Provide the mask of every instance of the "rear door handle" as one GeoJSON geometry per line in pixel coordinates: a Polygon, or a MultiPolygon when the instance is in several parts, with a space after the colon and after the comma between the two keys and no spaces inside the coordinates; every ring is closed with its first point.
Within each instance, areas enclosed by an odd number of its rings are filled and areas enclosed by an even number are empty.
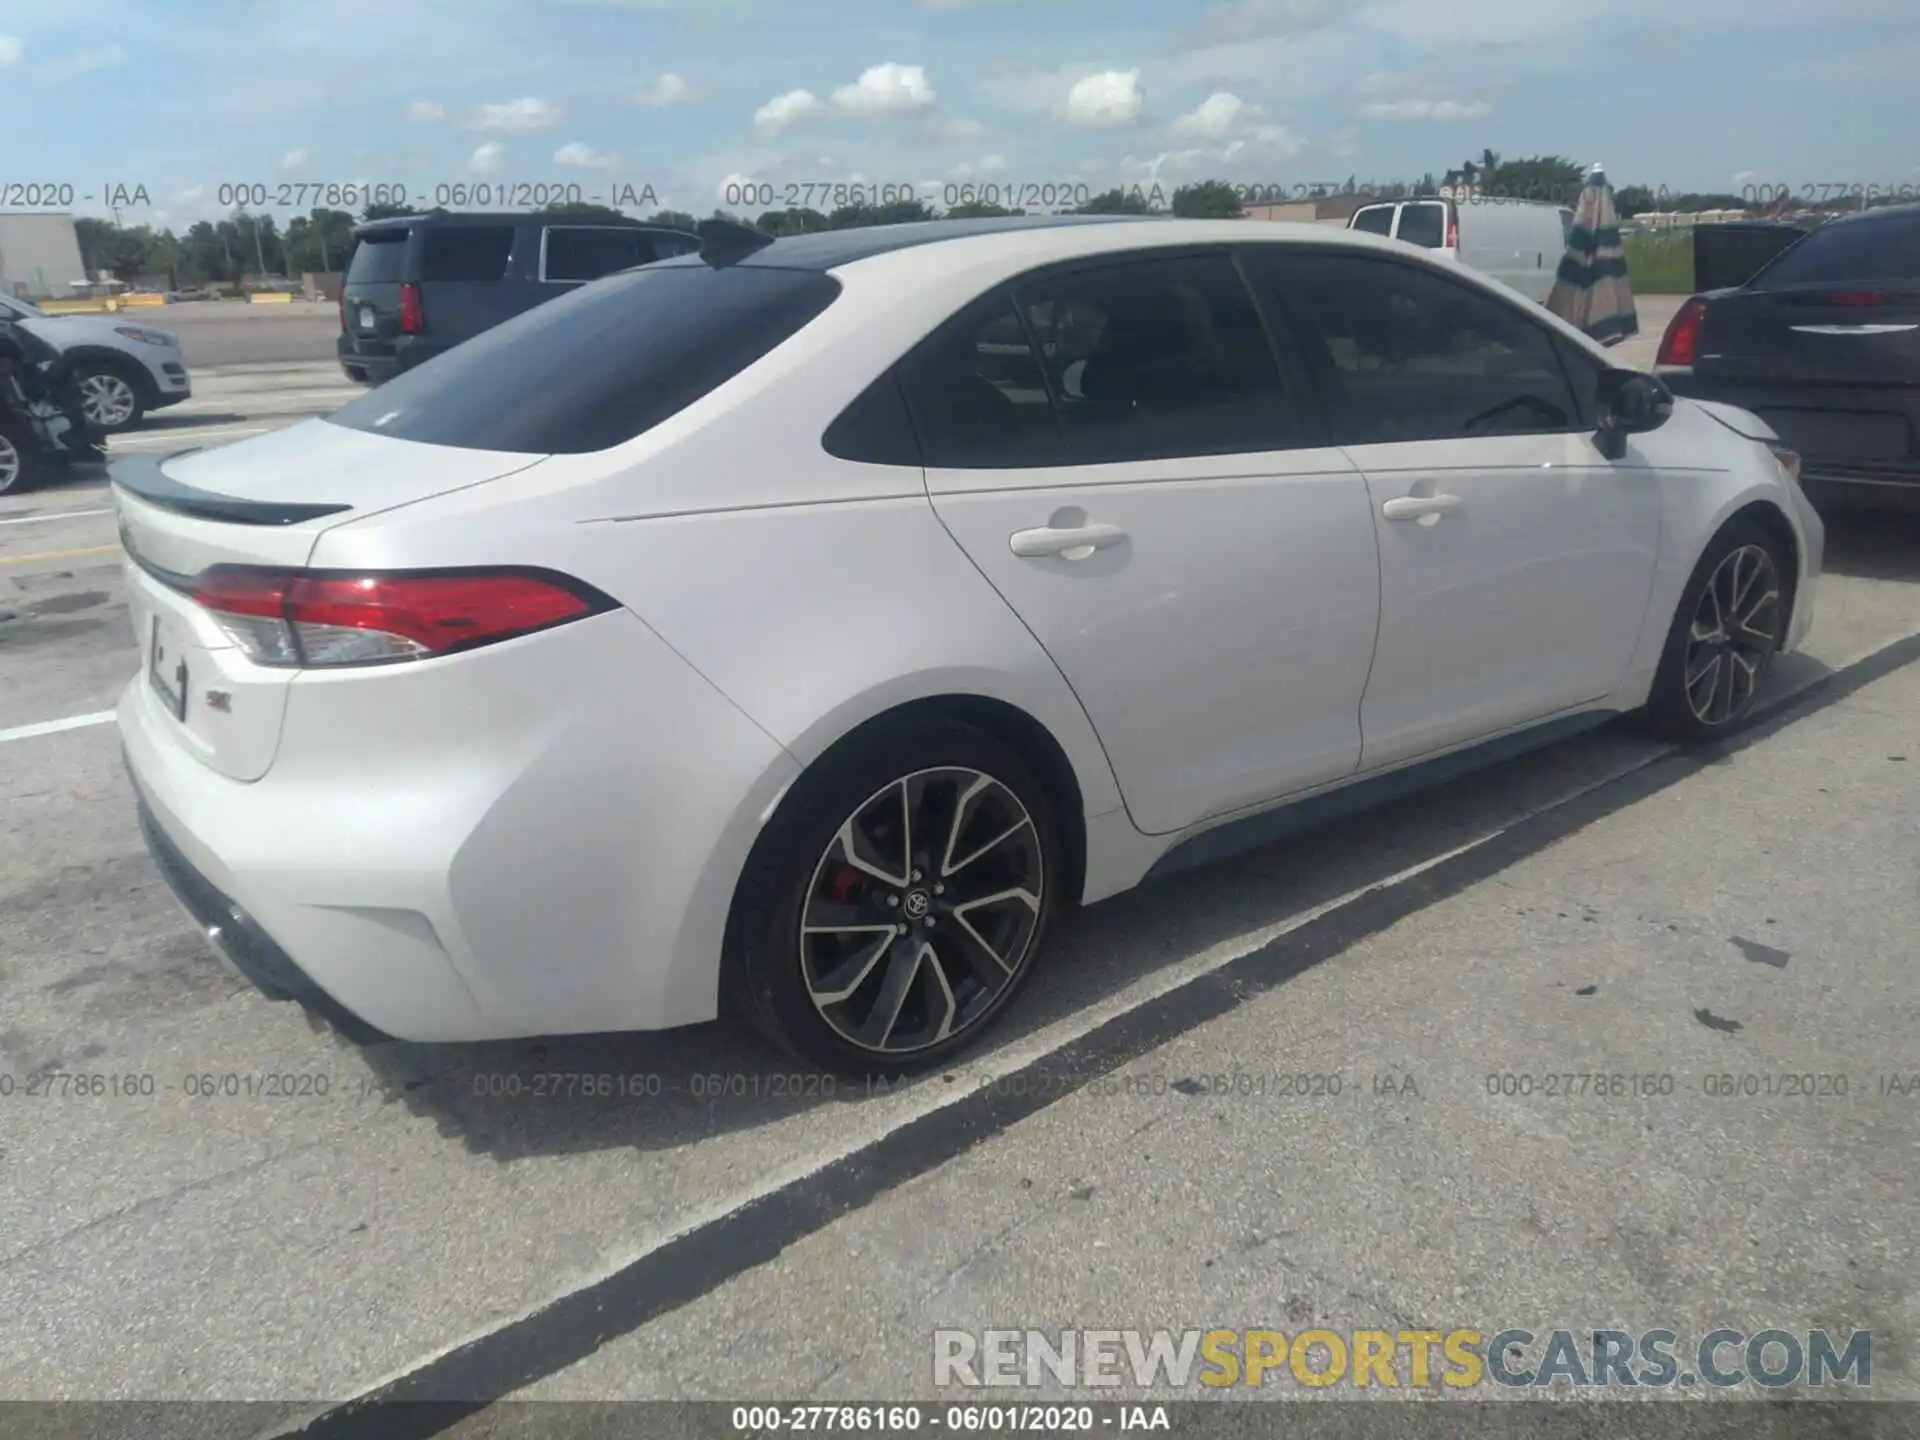
{"type": "Polygon", "coordinates": [[[1461,497],[1450,494],[1437,494],[1430,496],[1405,496],[1387,500],[1382,506],[1382,515],[1389,520],[1418,520],[1429,516],[1436,517],[1461,507],[1464,502],[1461,497]]]}
{"type": "Polygon", "coordinates": [[[1015,555],[1027,558],[1055,556],[1072,561],[1087,559],[1098,550],[1118,544],[1128,538],[1125,531],[1111,524],[1091,524],[1070,528],[1043,527],[1015,532],[1010,538],[1010,548],[1015,555]]]}

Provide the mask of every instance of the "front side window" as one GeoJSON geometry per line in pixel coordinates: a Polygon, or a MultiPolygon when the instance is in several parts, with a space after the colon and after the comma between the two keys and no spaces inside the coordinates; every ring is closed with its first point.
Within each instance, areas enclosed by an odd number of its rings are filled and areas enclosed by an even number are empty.
{"type": "Polygon", "coordinates": [[[1302,340],[1326,382],[1336,443],[1367,444],[1575,430],[1581,428],[1575,399],[1549,333],[1512,305],[1421,267],[1363,256],[1321,254],[1266,256],[1261,273],[1300,328],[1302,340]]]}

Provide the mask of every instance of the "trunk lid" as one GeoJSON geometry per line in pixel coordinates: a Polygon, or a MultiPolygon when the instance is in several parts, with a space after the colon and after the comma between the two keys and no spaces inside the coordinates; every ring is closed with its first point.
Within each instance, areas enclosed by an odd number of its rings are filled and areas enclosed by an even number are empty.
{"type": "Polygon", "coordinates": [[[414,248],[410,227],[393,227],[366,231],[359,236],[342,287],[342,322],[356,354],[371,356],[391,356],[400,333],[400,298],[402,282],[418,279],[412,257],[414,248]]]}
{"type": "Polygon", "coordinates": [[[1695,370],[1701,377],[1734,381],[1827,383],[1850,386],[1920,387],[1920,284],[1910,281],[1848,281],[1773,288],[1747,288],[1725,293],[1710,303],[1703,321],[1695,370]]]}
{"type": "Polygon", "coordinates": [[[209,767],[236,780],[253,781],[266,774],[276,750],[289,686],[299,671],[251,663],[215,618],[191,599],[193,579],[210,565],[229,564],[298,568],[307,564],[320,535],[336,524],[528,468],[544,456],[443,448],[359,432],[315,420],[214,450],[167,457],[133,456],[111,462],[111,497],[121,541],[130,613],[141,662],[141,699],[154,723],[209,767]]]}

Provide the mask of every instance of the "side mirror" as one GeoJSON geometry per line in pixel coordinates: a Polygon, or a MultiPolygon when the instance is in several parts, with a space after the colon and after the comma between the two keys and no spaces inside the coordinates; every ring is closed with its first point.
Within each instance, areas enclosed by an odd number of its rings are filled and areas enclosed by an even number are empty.
{"type": "Polygon", "coordinates": [[[1597,442],[1609,458],[1617,458],[1624,450],[1626,436],[1653,430],[1666,423],[1673,411],[1674,396],[1664,382],[1652,375],[1625,369],[1610,369],[1601,374],[1596,398],[1597,442]]]}

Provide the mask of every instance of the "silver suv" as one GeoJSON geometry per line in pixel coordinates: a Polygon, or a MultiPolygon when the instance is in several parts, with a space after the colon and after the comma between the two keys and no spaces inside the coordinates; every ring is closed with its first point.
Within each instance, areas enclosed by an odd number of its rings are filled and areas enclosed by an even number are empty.
{"type": "Polygon", "coordinates": [[[0,293],[0,318],[10,319],[72,359],[72,372],[90,422],[107,434],[130,428],[151,411],[179,403],[191,397],[191,382],[178,337],[169,331],[138,323],[126,312],[108,314],[48,315],[26,301],[0,293]]]}

